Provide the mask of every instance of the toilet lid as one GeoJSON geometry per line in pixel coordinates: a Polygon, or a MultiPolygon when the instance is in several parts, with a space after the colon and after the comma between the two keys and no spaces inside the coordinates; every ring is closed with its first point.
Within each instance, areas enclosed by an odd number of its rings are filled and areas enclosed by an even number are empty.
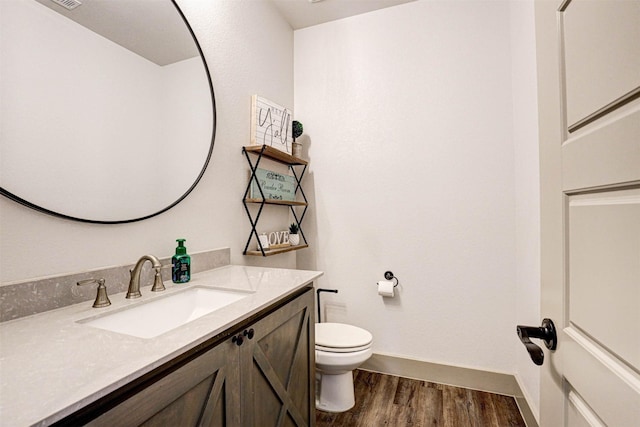
{"type": "Polygon", "coordinates": [[[361,328],[352,325],[337,323],[316,323],[315,328],[315,337],[316,345],[327,348],[353,348],[367,346],[371,343],[373,338],[371,333],[361,328]]]}

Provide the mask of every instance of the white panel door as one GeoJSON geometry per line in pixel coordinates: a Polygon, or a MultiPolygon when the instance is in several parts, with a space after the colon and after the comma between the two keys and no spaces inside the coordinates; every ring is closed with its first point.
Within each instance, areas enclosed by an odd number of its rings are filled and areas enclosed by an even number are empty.
{"type": "Polygon", "coordinates": [[[536,33],[538,54],[541,173],[542,314],[553,319],[558,330],[558,345],[555,351],[546,351],[541,374],[541,426],[600,426],[623,427],[640,426],[640,0],[573,0],[561,2],[546,1],[536,2],[536,33]]]}

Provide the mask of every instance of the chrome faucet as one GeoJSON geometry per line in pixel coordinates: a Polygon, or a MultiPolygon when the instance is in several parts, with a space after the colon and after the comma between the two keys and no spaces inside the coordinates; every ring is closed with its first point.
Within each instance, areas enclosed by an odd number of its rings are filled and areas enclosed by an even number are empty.
{"type": "Polygon", "coordinates": [[[131,276],[126,297],[128,299],[141,297],[140,288],[140,278],[142,266],[146,261],[150,261],[155,271],[155,275],[154,284],[151,291],[156,292],[165,290],[161,275],[161,271],[162,265],[158,258],[152,255],[143,255],[137,262],[134,268],[130,272],[131,276]]]}

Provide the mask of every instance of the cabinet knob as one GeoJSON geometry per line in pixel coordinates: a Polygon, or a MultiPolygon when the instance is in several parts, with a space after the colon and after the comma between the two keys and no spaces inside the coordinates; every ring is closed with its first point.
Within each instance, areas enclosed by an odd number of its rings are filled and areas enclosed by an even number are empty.
{"type": "Polygon", "coordinates": [[[232,343],[234,343],[238,346],[241,346],[243,342],[243,338],[242,335],[232,336],[232,343]]]}
{"type": "Polygon", "coordinates": [[[248,330],[245,330],[243,333],[244,337],[245,335],[250,341],[253,338],[254,334],[254,329],[252,328],[248,330]]]}

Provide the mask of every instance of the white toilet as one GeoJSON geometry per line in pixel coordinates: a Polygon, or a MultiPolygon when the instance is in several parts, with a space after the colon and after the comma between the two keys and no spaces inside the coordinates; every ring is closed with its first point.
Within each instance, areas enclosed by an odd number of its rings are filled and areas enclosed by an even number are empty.
{"type": "Polygon", "coordinates": [[[345,412],[355,405],[353,377],[352,371],[372,356],[371,346],[373,337],[371,333],[358,327],[346,324],[336,323],[315,323],[315,347],[317,388],[316,393],[316,408],[323,411],[332,412],[345,412]]]}

